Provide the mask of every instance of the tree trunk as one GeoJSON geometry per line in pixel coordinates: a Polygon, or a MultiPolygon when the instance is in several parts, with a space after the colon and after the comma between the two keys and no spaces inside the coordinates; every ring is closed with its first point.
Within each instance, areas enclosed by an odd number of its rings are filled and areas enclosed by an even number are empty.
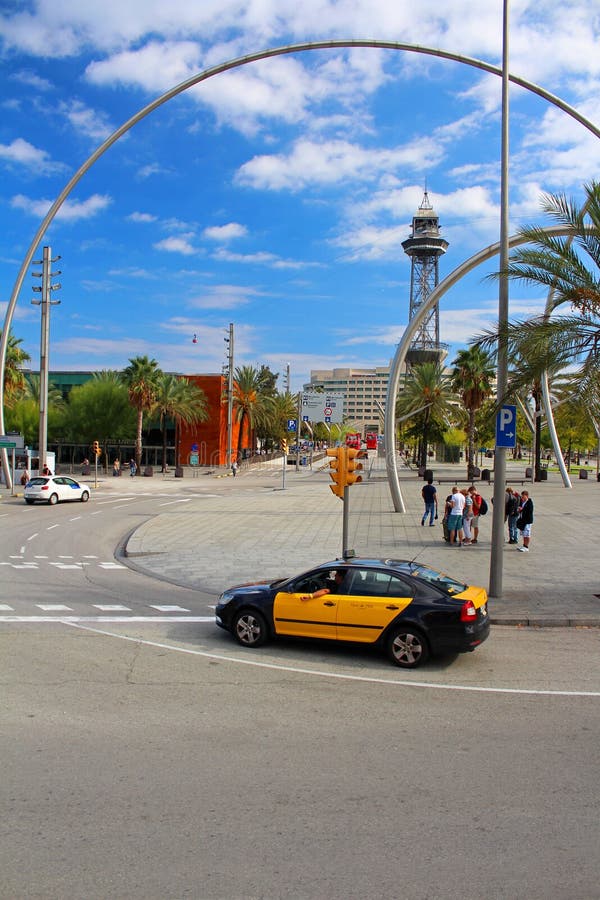
{"type": "Polygon", "coordinates": [[[535,400],[535,420],[534,424],[535,436],[535,449],[534,472],[534,481],[538,483],[541,479],[540,473],[541,469],[541,400],[540,395],[536,393],[534,398],[535,400]]]}
{"type": "Polygon", "coordinates": [[[138,476],[140,474],[142,453],[142,439],[143,417],[143,411],[140,407],[137,411],[137,429],[135,451],[135,456],[138,476]]]}
{"type": "Polygon", "coordinates": [[[475,421],[475,409],[469,409],[469,416],[467,442],[467,479],[469,482],[473,482],[474,472],[474,443],[475,421]]]}

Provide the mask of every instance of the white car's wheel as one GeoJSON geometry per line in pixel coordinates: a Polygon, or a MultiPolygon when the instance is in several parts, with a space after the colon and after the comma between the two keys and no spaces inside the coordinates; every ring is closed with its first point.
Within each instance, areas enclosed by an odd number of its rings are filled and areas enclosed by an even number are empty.
{"type": "Polygon", "coordinates": [[[90,496],[88,491],[84,491],[81,496],[81,502],[86,502],[89,500],[89,496],[90,496]]]}
{"type": "Polygon", "coordinates": [[[50,495],[48,502],[51,505],[56,505],[58,502],[58,494],[54,493],[50,495]]]}

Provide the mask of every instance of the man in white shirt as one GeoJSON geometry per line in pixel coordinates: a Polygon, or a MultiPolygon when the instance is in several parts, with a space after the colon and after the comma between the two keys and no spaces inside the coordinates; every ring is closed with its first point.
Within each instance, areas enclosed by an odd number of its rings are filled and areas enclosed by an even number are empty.
{"type": "Polygon", "coordinates": [[[465,505],[465,497],[456,485],[452,488],[451,501],[452,505],[448,519],[449,541],[450,544],[462,543],[462,531],[463,513],[465,505]]]}

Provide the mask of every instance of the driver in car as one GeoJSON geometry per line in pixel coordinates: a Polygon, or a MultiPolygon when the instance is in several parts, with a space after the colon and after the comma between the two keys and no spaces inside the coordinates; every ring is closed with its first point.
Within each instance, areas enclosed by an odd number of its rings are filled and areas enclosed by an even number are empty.
{"type": "Polygon", "coordinates": [[[305,601],[318,598],[327,594],[334,593],[332,594],[343,593],[342,587],[344,583],[346,574],[344,570],[336,570],[333,575],[333,579],[330,578],[327,585],[313,593],[302,596],[301,600],[305,601]]]}

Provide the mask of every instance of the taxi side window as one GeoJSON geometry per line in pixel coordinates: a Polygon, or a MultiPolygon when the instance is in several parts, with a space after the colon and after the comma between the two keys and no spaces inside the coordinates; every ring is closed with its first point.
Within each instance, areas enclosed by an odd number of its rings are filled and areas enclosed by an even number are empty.
{"type": "Polygon", "coordinates": [[[384,571],[372,570],[361,570],[354,570],[352,583],[347,593],[352,595],[371,596],[383,596],[402,597],[413,596],[413,590],[401,579],[384,571]]]}

